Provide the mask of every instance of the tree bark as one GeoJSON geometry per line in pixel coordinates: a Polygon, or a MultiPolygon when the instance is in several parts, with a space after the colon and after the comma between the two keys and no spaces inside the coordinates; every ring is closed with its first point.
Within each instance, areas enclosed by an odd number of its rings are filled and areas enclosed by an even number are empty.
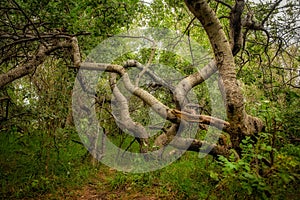
{"type": "Polygon", "coordinates": [[[233,147],[239,149],[240,139],[245,135],[251,135],[255,133],[259,132],[263,129],[263,125],[261,121],[257,118],[252,117],[247,115],[244,104],[244,99],[240,87],[238,86],[235,69],[234,55],[233,57],[231,46],[226,36],[221,24],[214,11],[211,9],[206,0],[185,0],[186,5],[189,9],[201,23],[205,30],[209,38],[212,47],[214,52],[214,55],[219,73],[219,87],[221,91],[226,108],[227,116],[228,120],[230,124],[230,132],[231,140],[233,147]]]}
{"type": "Polygon", "coordinates": [[[5,73],[1,74],[0,75],[0,88],[14,81],[15,80],[30,74],[34,72],[36,68],[37,67],[43,63],[50,54],[51,53],[58,49],[66,48],[72,50],[73,60],[75,67],[78,67],[81,61],[80,60],[80,55],[79,48],[76,37],[73,37],[63,41],[55,40],[50,44],[45,45],[41,45],[38,49],[36,54],[22,65],[14,68],[5,73]]]}

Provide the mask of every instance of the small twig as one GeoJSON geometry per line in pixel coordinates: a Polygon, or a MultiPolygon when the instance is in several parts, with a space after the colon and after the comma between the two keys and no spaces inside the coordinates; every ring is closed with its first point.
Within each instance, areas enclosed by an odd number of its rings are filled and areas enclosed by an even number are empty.
{"type": "Polygon", "coordinates": [[[124,157],[124,155],[129,149],[136,140],[136,138],[134,138],[129,145],[125,150],[125,152],[124,150],[121,156],[122,157],[124,157]]]}
{"type": "Polygon", "coordinates": [[[37,35],[40,40],[39,41],[46,47],[47,47],[45,43],[43,41],[38,30],[34,24],[24,11],[18,3],[14,0],[11,1],[15,4],[25,17],[32,26],[34,29],[37,35]]]}
{"type": "Polygon", "coordinates": [[[150,57],[146,65],[143,69],[138,75],[135,82],[135,86],[138,86],[140,79],[148,69],[150,66],[152,62],[155,55],[156,49],[156,45],[157,44],[153,43],[153,48],[152,46],[150,57]]]}
{"type": "Polygon", "coordinates": [[[198,18],[194,17],[193,18],[189,23],[185,30],[178,40],[173,46],[174,49],[176,46],[177,44],[178,46],[178,44],[186,33],[187,32],[189,31],[190,27],[195,19],[196,19],[198,18]]]}
{"type": "Polygon", "coordinates": [[[232,6],[223,1],[219,0],[214,0],[217,2],[229,8],[230,9],[232,9],[232,6]]]}
{"type": "Polygon", "coordinates": [[[195,66],[195,62],[193,53],[190,39],[190,33],[188,30],[188,38],[189,48],[192,60],[192,65],[195,66]]]}
{"type": "Polygon", "coordinates": [[[274,11],[278,5],[283,1],[281,0],[277,0],[279,1],[275,2],[267,16],[263,19],[261,23],[262,25],[262,27],[274,11]]]}

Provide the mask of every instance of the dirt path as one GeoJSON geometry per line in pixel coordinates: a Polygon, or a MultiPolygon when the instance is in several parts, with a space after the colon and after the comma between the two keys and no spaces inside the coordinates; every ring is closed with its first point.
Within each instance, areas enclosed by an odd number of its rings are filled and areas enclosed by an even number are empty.
{"type": "Polygon", "coordinates": [[[107,169],[109,168],[105,168],[100,170],[100,171],[95,177],[91,179],[89,183],[82,188],[74,191],[70,191],[61,199],[65,199],[90,200],[157,200],[162,199],[166,200],[170,199],[175,199],[173,195],[169,195],[161,192],[161,188],[158,186],[153,186],[149,188],[149,186],[143,190],[138,190],[130,186],[126,187],[122,187],[122,189],[112,189],[110,184],[110,180],[114,178],[117,173],[115,170],[107,169]]]}
{"type": "Polygon", "coordinates": [[[78,190],[78,200],[110,200],[114,199],[114,200],[118,199],[123,200],[130,200],[134,199],[139,200],[153,200],[160,199],[155,196],[147,196],[137,191],[131,189],[133,188],[128,188],[113,190],[109,184],[109,180],[108,179],[112,177],[116,174],[116,172],[112,170],[108,170],[108,172],[104,172],[106,173],[101,172],[87,185],[81,190],[78,190]]]}

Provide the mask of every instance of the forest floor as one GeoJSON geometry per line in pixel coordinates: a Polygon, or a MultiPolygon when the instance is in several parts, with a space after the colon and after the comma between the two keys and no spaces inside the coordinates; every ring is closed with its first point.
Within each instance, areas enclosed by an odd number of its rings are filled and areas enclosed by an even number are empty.
{"type": "Polygon", "coordinates": [[[71,193],[71,198],[72,198],[77,195],[77,199],[80,200],[86,199],[91,200],[95,199],[102,200],[116,199],[129,200],[133,199],[142,200],[150,200],[159,199],[155,196],[157,195],[151,196],[145,196],[141,191],[137,191],[129,187],[125,187],[116,189],[112,189],[109,183],[108,179],[114,176],[115,172],[114,170],[107,170],[110,171],[105,173],[101,172],[96,176],[86,185],[81,189],[79,190],[74,191],[74,192],[73,196],[71,193]]]}
{"type": "Polygon", "coordinates": [[[140,189],[135,188],[130,185],[123,182],[119,187],[113,188],[111,184],[111,180],[115,177],[118,172],[116,170],[110,169],[107,167],[102,167],[98,174],[94,176],[81,188],[71,190],[67,191],[60,191],[56,194],[48,194],[44,196],[37,199],[58,199],[95,200],[144,200],[175,199],[176,195],[175,192],[172,192],[171,188],[167,188],[169,192],[162,192],[160,184],[154,184],[149,187],[149,185],[144,188],[140,189]]]}

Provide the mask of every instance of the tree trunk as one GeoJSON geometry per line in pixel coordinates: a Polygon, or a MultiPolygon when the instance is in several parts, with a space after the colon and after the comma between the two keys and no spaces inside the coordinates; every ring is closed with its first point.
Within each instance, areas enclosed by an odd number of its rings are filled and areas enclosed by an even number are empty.
{"type": "Polygon", "coordinates": [[[214,52],[214,55],[219,73],[219,87],[221,91],[223,97],[224,103],[226,107],[227,117],[230,124],[230,132],[231,140],[232,144],[235,149],[239,149],[239,145],[242,138],[246,135],[251,135],[259,132],[263,129],[263,125],[261,121],[257,118],[252,117],[247,115],[244,104],[244,99],[240,88],[238,85],[236,75],[234,58],[229,40],[227,38],[221,24],[214,11],[211,9],[206,0],[185,0],[186,5],[189,9],[202,24],[209,38],[212,47],[214,52]]]}

